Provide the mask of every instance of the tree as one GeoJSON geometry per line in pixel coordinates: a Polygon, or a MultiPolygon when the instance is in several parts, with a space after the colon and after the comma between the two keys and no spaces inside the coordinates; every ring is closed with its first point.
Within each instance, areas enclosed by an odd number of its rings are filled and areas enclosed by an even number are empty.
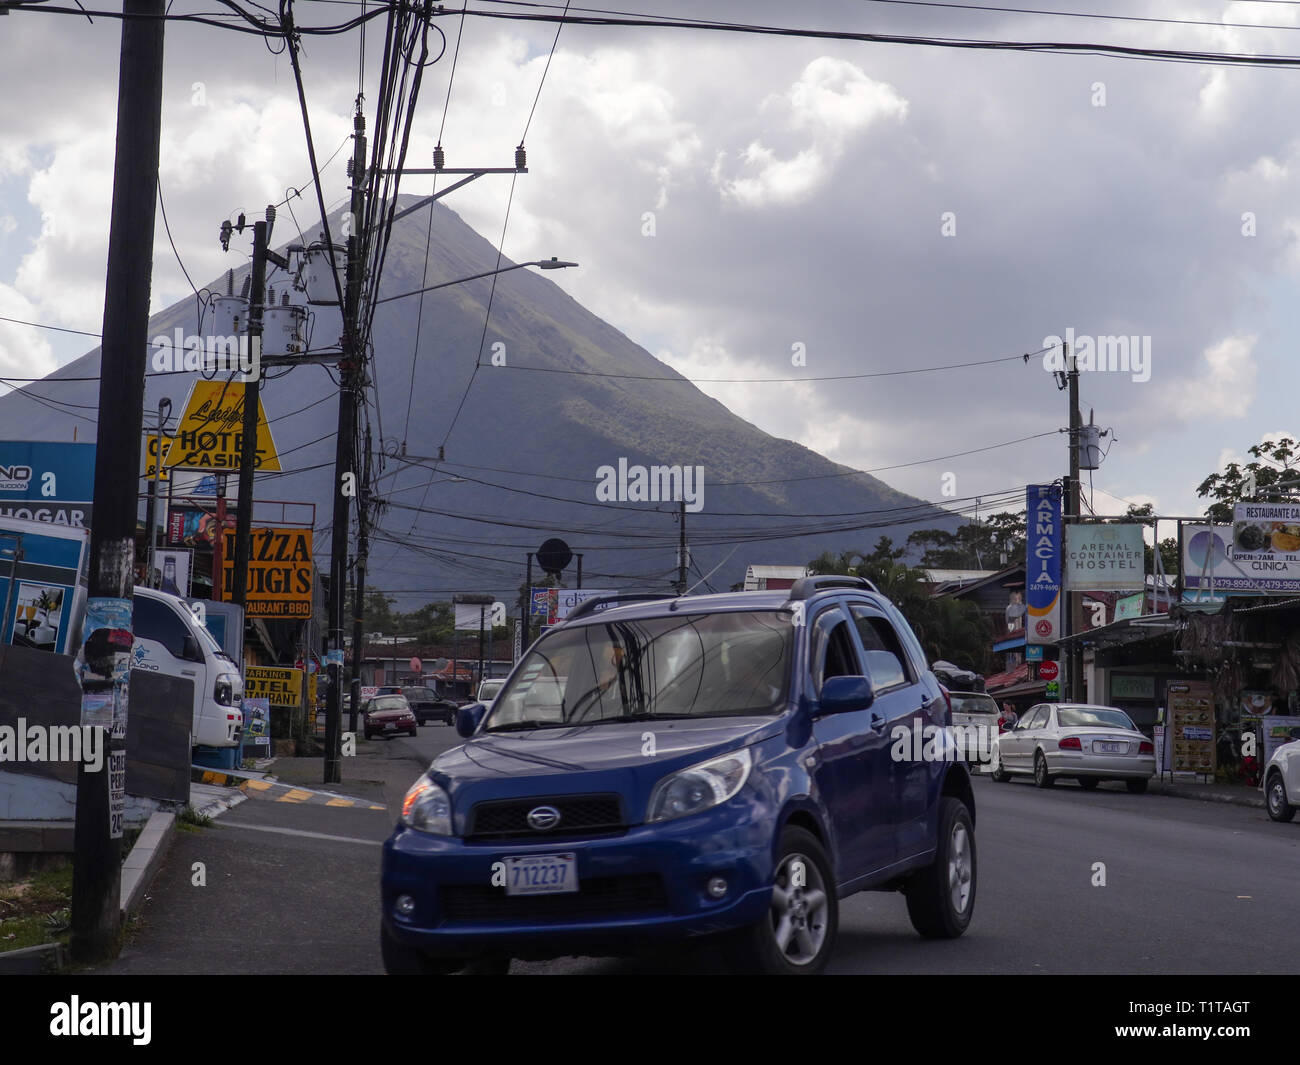
{"type": "Polygon", "coordinates": [[[381,592],[371,591],[366,594],[363,628],[365,633],[379,632],[387,635],[394,634],[395,618],[391,610],[394,599],[381,592]]]}
{"type": "Polygon", "coordinates": [[[837,555],[827,551],[809,564],[810,572],[859,576],[870,580],[899,610],[908,621],[930,661],[942,658],[980,673],[987,671],[992,635],[986,620],[974,603],[945,597],[931,597],[922,567],[910,567],[896,558],[892,547],[883,536],[872,555],[850,551],[837,555]]]}
{"type": "Polygon", "coordinates": [[[960,526],[953,532],[941,529],[921,529],[909,534],[907,548],[920,552],[920,566],[930,568],[971,569],[997,569],[1024,562],[1025,519],[1023,514],[1003,511],[960,526]]]}
{"type": "MultiPolygon", "coordinates": [[[[1170,578],[1179,572],[1179,553],[1177,537],[1167,537],[1158,543],[1163,571],[1170,578]]],[[[1127,521],[1150,519],[1156,517],[1152,503],[1139,504],[1130,504],[1122,520],[1127,521]]],[[[1154,551],[1150,545],[1144,545],[1144,555],[1145,573],[1154,575],[1154,551]]]]}
{"type": "Polygon", "coordinates": [[[1283,482],[1288,482],[1288,487],[1294,487],[1300,480],[1295,464],[1300,457],[1300,443],[1286,435],[1274,440],[1265,440],[1247,449],[1253,460],[1244,465],[1234,462],[1228,463],[1222,472],[1211,474],[1197,488],[1198,497],[1215,499],[1206,509],[1206,516],[1213,522],[1231,523],[1234,503],[1269,496],[1283,499],[1283,482]]]}

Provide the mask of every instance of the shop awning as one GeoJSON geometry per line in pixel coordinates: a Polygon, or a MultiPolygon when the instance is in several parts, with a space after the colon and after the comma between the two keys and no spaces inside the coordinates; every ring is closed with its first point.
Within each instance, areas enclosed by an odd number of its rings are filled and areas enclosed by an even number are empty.
{"type": "Polygon", "coordinates": [[[1122,645],[1159,637],[1179,630],[1182,624],[1165,613],[1125,619],[1061,638],[1057,644],[1064,645],[1080,643],[1084,646],[1109,647],[1122,645]]]}

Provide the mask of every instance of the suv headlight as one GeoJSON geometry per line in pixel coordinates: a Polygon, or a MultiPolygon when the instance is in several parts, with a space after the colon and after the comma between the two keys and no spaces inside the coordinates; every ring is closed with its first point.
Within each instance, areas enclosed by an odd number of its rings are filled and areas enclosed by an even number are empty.
{"type": "Polygon", "coordinates": [[[450,801],[446,791],[426,777],[421,777],[407,792],[403,799],[401,821],[405,826],[430,834],[448,836],[452,835],[450,801]]]}
{"type": "Polygon", "coordinates": [[[664,821],[694,814],[709,809],[734,797],[745,783],[752,767],[752,758],[748,748],[737,751],[678,771],[662,779],[656,786],[650,800],[647,822],[664,821]]]}

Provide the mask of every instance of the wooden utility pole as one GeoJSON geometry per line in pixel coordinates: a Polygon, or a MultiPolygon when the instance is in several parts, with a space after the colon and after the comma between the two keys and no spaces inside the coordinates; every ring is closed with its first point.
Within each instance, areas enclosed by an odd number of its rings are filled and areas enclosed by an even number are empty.
{"type": "Polygon", "coordinates": [[[364,118],[358,110],[354,118],[354,148],[350,213],[351,225],[347,227],[347,276],[344,296],[341,377],[336,442],[330,580],[328,607],[330,659],[323,778],[325,783],[341,783],[341,708],[346,590],[346,570],[350,501],[356,490],[359,473],[354,467],[358,399],[364,378],[359,321],[364,244],[356,230],[364,213],[366,184],[364,118]]]}
{"type": "Polygon", "coordinates": [[[115,954],[120,923],[121,818],[113,812],[113,799],[122,800],[134,584],[134,559],[155,214],[160,145],[165,13],[163,0],[123,0],[115,164],[102,336],[93,522],[90,543],[87,610],[78,676],[83,688],[83,720],[108,697],[115,714],[108,759],[97,773],[79,764],[74,846],[71,952],[78,961],[99,961],[115,954]]]}
{"type": "MultiPolygon", "coordinates": [[[[1069,472],[1066,484],[1064,525],[1079,524],[1081,517],[1080,447],[1082,425],[1079,398],[1079,373],[1075,357],[1068,352],[1068,345],[1065,349],[1067,388],[1069,407],[1069,472]]],[[[1064,663],[1066,684],[1063,694],[1065,701],[1077,702],[1083,700],[1082,669],[1082,647],[1077,635],[1083,631],[1082,593],[1066,587],[1066,577],[1063,557],[1062,588],[1066,596],[1063,613],[1065,635],[1075,636],[1067,646],[1064,663]]],[[[1062,529],[1063,547],[1066,531],[1062,529]]]]}

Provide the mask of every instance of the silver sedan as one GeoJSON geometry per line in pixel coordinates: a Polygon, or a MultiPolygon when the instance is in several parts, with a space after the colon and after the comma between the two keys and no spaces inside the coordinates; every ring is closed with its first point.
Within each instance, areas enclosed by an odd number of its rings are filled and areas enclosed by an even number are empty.
{"type": "Polygon", "coordinates": [[[1130,792],[1143,793],[1156,769],[1153,743],[1137,729],[1124,710],[1096,705],[1041,703],[1024,713],[1013,729],[998,736],[994,742],[992,779],[1003,782],[1018,774],[1031,775],[1037,787],[1047,788],[1059,777],[1075,778],[1084,789],[1094,789],[1101,780],[1124,780],[1130,792]]]}

